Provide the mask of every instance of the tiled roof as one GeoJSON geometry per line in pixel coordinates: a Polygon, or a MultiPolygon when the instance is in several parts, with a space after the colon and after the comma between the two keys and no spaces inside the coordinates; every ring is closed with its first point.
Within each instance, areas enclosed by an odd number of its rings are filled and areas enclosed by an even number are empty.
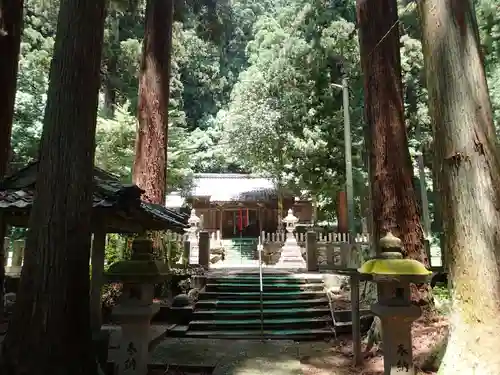
{"type": "Polygon", "coordinates": [[[268,200],[276,195],[276,191],[275,186],[272,180],[264,178],[241,174],[232,174],[224,175],[216,174],[212,175],[206,174],[195,176],[194,184],[194,188],[191,193],[193,197],[210,197],[211,201],[217,202],[257,200],[268,200]]]}
{"type": "MultiPolygon", "coordinates": [[[[152,220],[156,222],[164,222],[166,227],[171,227],[182,228],[186,227],[187,216],[168,209],[162,206],[143,202],[140,199],[143,192],[137,185],[131,184],[122,184],[117,177],[97,167],[94,170],[94,175],[95,189],[93,197],[93,208],[107,208],[125,211],[132,209],[142,211],[152,220]]],[[[35,186],[37,170],[37,163],[32,163],[15,174],[7,178],[0,183],[0,210],[29,210],[33,204],[35,193],[35,186]]]]}

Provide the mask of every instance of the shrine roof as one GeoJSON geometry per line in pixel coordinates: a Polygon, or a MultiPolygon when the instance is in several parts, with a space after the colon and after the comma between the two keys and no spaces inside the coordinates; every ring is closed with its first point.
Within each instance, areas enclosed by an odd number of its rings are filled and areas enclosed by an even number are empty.
{"type": "MultiPolygon", "coordinates": [[[[95,188],[93,196],[93,207],[100,215],[111,217],[110,223],[118,216],[121,223],[135,223],[137,228],[145,230],[165,230],[169,229],[179,231],[183,230],[187,225],[187,216],[176,212],[160,205],[148,203],[140,200],[144,191],[134,184],[124,184],[115,176],[99,168],[94,167],[94,178],[95,188]]],[[[0,182],[0,211],[5,212],[29,212],[34,202],[36,190],[35,186],[38,170],[38,163],[34,162],[0,182]]],[[[131,231],[116,225],[110,224],[110,231],[123,232],[131,231]]]]}
{"type": "MultiPolygon", "coordinates": [[[[249,174],[223,173],[200,173],[194,175],[192,186],[190,190],[182,195],[178,192],[174,192],[166,196],[166,206],[173,208],[181,207],[185,202],[185,198],[190,199],[197,199],[204,198],[212,202],[236,202],[267,201],[277,199],[277,193],[275,184],[273,180],[269,178],[249,174]]],[[[293,196],[290,192],[285,192],[286,195],[293,196]]]]}
{"type": "Polygon", "coordinates": [[[249,201],[260,200],[267,200],[276,198],[276,190],[274,182],[270,179],[252,175],[244,174],[197,174],[194,180],[194,187],[191,192],[191,197],[208,197],[211,202],[249,201]]]}

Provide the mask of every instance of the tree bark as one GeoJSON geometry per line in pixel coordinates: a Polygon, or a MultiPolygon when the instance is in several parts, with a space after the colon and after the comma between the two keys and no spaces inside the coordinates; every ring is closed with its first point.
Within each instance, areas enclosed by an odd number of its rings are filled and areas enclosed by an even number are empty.
{"type": "Polygon", "coordinates": [[[173,0],[148,0],[146,7],[145,33],[141,66],[139,89],[138,119],[139,125],[135,147],[135,157],[133,169],[133,181],[141,188],[145,190],[145,199],[150,202],[164,205],[166,193],[166,163],[168,132],[168,108],[169,100],[173,13],[174,9],[173,0]]]}
{"type": "Polygon", "coordinates": [[[2,82],[2,90],[0,90],[0,179],[7,173],[10,151],[10,146],[16,89],[19,55],[23,21],[23,0],[2,0],[0,3],[0,52],[2,57],[0,60],[0,82],[2,82]]]}
{"type": "Polygon", "coordinates": [[[3,344],[0,373],[12,375],[79,375],[95,374],[97,370],[91,337],[89,306],[89,265],[93,180],[93,162],[95,143],[96,116],[100,81],[99,69],[100,65],[106,4],[106,0],[63,0],[60,4],[56,39],[51,67],[36,187],[37,195],[31,213],[24,263],[15,311],[3,344]]]}
{"type": "Polygon", "coordinates": [[[478,31],[472,1],[456,0],[421,0],[419,4],[430,111],[434,133],[435,153],[445,245],[450,281],[452,306],[450,318],[450,337],[440,370],[441,374],[476,374],[487,375],[500,374],[500,358],[497,352],[500,345],[500,317],[498,313],[500,304],[500,164],[495,143],[496,138],[486,80],[479,47],[478,31]]]}
{"type": "MultiPolygon", "coordinates": [[[[0,53],[2,57],[0,60],[0,82],[2,82],[2,88],[0,91],[0,180],[7,174],[10,157],[10,149],[12,126],[16,91],[18,64],[23,21],[23,0],[2,0],[0,3],[0,53]]],[[[5,270],[4,266],[6,259],[3,244],[3,239],[7,231],[5,222],[0,217],[0,323],[3,319],[4,313],[4,292],[5,270]]]]}
{"type": "MultiPolygon", "coordinates": [[[[404,246],[403,256],[421,261],[428,267],[429,261],[424,246],[424,238],[420,220],[420,209],[417,203],[415,188],[413,182],[413,170],[410,157],[405,126],[399,40],[397,0],[372,1],[368,0],[357,0],[357,16],[359,31],[361,62],[364,79],[365,113],[369,135],[370,168],[372,179],[371,183],[373,206],[374,241],[378,246],[378,240],[388,231],[401,238],[404,246]]],[[[412,286],[412,300],[420,305],[433,306],[431,289],[427,284],[417,288],[412,286]]]]}

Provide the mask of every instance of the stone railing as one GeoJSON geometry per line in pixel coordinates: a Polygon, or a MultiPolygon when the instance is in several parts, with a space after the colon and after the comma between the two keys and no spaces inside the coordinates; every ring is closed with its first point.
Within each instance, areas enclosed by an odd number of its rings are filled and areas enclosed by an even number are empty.
{"type": "MultiPolygon", "coordinates": [[[[335,243],[349,243],[349,237],[347,233],[336,233],[332,232],[330,233],[317,233],[316,238],[317,242],[322,244],[335,243]]],[[[269,243],[276,242],[280,243],[285,242],[287,233],[285,232],[265,232],[263,231],[260,236],[262,243],[269,243]]],[[[369,233],[357,233],[353,242],[356,243],[369,245],[369,233]]],[[[298,243],[306,243],[306,233],[293,233],[298,243]]]]}

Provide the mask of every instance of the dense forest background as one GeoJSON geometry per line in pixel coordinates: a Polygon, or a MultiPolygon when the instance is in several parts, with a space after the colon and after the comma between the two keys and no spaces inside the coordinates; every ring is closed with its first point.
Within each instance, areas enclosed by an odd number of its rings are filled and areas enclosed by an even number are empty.
{"type": "MultiPolygon", "coordinates": [[[[317,201],[323,213],[333,213],[337,192],[343,188],[345,170],[343,132],[342,93],[334,84],[339,84],[344,73],[349,77],[355,192],[358,204],[366,194],[367,175],[365,166],[363,100],[354,0],[177,0],[176,5],[173,43],[167,185],[169,191],[188,187],[194,172],[252,172],[266,175],[298,191],[308,191],[317,201]]],[[[131,179],[135,138],[139,64],[144,27],[144,0],[114,0],[110,4],[106,27],[97,139],[96,164],[127,180],[131,179]]],[[[25,0],[25,20],[21,51],[12,145],[12,169],[18,169],[37,157],[48,84],[48,72],[52,55],[58,9],[58,1],[25,0]]],[[[417,13],[414,2],[401,1],[399,26],[400,31],[406,120],[412,157],[422,148],[427,173],[426,180],[432,206],[432,143],[417,13]]],[[[478,0],[476,8],[496,127],[500,130],[500,0],[478,0]]]]}

